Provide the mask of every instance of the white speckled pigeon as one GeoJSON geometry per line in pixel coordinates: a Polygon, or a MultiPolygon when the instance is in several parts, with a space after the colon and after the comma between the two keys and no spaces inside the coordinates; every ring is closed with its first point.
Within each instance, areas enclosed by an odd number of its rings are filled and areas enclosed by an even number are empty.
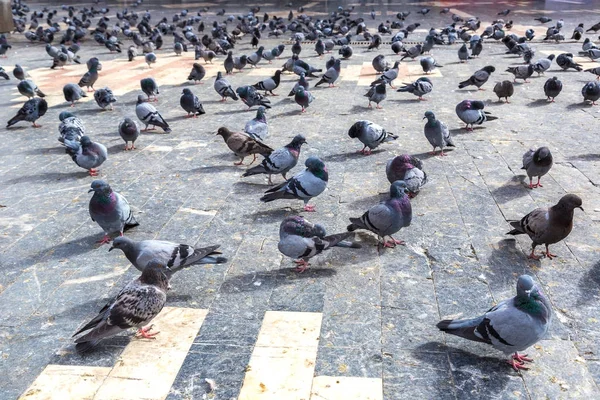
{"type": "Polygon", "coordinates": [[[82,120],[71,113],[67,111],[64,111],[59,114],[59,119],[61,122],[58,128],[60,135],[58,139],[59,142],[64,143],[65,140],[78,141],[86,134],[86,130],[82,120]]]}
{"type": "Polygon", "coordinates": [[[113,103],[117,101],[113,94],[112,90],[107,87],[99,89],[94,92],[94,98],[99,107],[104,110],[108,107],[110,107],[110,110],[113,110],[113,103]]]}
{"type": "Polygon", "coordinates": [[[351,126],[348,132],[349,137],[359,139],[364,145],[363,149],[358,152],[365,155],[370,155],[373,149],[377,148],[382,143],[398,139],[398,136],[386,131],[383,127],[367,120],[359,120],[351,126]]]}
{"type": "Polygon", "coordinates": [[[122,237],[124,230],[140,225],[134,217],[128,201],[121,195],[113,190],[108,183],[102,180],[94,180],[91,185],[91,189],[87,192],[95,192],[90,200],[89,205],[89,212],[92,219],[104,230],[105,234],[103,239],[98,242],[103,244],[111,241],[111,235],[117,233],[122,237]]]}
{"type": "Polygon", "coordinates": [[[272,186],[271,175],[276,174],[281,174],[287,181],[286,174],[297,164],[302,144],[307,143],[303,135],[296,135],[290,143],[283,147],[274,151],[269,155],[265,157],[261,164],[247,170],[242,176],[245,177],[260,174],[268,174],[268,183],[272,186]]]}

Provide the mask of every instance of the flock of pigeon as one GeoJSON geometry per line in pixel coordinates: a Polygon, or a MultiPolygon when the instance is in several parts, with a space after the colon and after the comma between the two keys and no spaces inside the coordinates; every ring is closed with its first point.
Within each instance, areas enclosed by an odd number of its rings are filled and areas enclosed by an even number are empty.
{"type": "MultiPolygon", "coordinates": [[[[422,56],[436,46],[461,42],[457,55],[461,64],[481,54],[484,40],[504,42],[508,54],[522,55],[526,64],[508,68],[517,80],[548,71],[555,59],[559,68],[581,70],[570,52],[534,60],[534,50],[529,44],[536,34],[530,28],[523,37],[510,33],[512,22],[499,19],[478,35],[481,20],[451,15],[450,25],[429,31],[424,42],[407,48],[401,43],[421,25],[417,22],[405,25],[410,12],[399,12],[393,22],[383,21],[372,34],[363,18],[353,17],[353,9],[340,8],[322,20],[305,15],[302,8],[284,18],[263,14],[258,6],[245,14],[227,17],[222,9],[209,32],[198,39],[195,32],[204,33],[206,8],[193,15],[186,10],[175,15],[170,23],[167,18],[154,22],[149,12],[118,11],[116,24],[105,16],[109,9],[62,7],[67,14],[60,21],[56,10],[31,11],[23,2],[12,7],[17,28],[30,42],[44,42],[54,70],[72,62],[80,63],[77,53],[83,40],[89,36],[112,52],[120,52],[125,39],[134,42],[126,52],[131,62],[142,51],[150,75],[166,35],[172,36],[176,55],[194,46],[196,60],[214,63],[218,55],[224,55],[223,70],[218,72],[212,86],[223,101],[241,99],[248,108],[258,106],[256,117],[249,121],[241,133],[221,126],[217,133],[242,164],[246,157],[261,155],[264,159],[244,173],[243,177],[265,173],[271,186],[273,175],[281,175],[285,181],[269,188],[260,200],[264,202],[287,199],[303,201],[305,212],[316,211],[310,201],[325,191],[329,178],[327,167],[319,157],[308,157],[304,163],[306,169],[288,178],[287,174],[298,164],[305,137],[299,133],[285,146],[275,150],[265,143],[269,132],[265,112],[272,107],[268,96],[280,87],[282,73],[296,73],[298,80],[289,93],[304,113],[314,100],[308,78],[318,78],[313,87],[337,85],[343,61],[353,56],[357,36],[369,42],[367,50],[380,49],[385,35],[391,36],[392,50],[402,57],[391,65],[382,54],[375,56],[371,64],[380,74],[365,95],[378,109],[397,78],[401,61],[418,58],[425,75],[442,66],[430,55],[422,56]],[[292,36],[291,56],[272,77],[234,89],[224,76],[259,66],[263,60],[270,63],[287,51],[283,43],[267,51],[259,42],[264,37],[292,36]],[[299,54],[313,51],[320,56],[338,47],[341,58],[330,57],[324,68],[311,67],[299,54]],[[234,55],[235,43],[248,39],[257,50],[249,55],[234,55]],[[59,48],[51,45],[60,31],[59,48]],[[310,50],[307,41],[317,42],[310,50]]],[[[135,326],[142,337],[153,337],[146,326],[164,307],[172,274],[194,263],[225,263],[216,246],[201,248],[159,240],[134,241],[123,235],[125,230],[138,225],[129,203],[103,179],[91,182],[90,216],[105,231],[101,243],[112,243],[110,250],[120,249],[141,274],[100,311],[97,316],[77,332],[77,350],[88,351],[103,339],[135,326]]],[[[345,233],[327,235],[324,227],[299,216],[286,217],[280,224],[279,252],[296,260],[299,272],[305,271],[311,258],[333,247],[358,249],[361,245],[351,240],[356,230],[370,231],[379,237],[384,248],[405,243],[393,237],[412,223],[411,200],[428,181],[422,161],[406,153],[390,159],[385,168],[390,185],[389,198],[369,208],[360,216],[352,217],[345,233]]],[[[509,362],[515,370],[526,369],[527,355],[518,354],[545,336],[552,312],[549,302],[529,275],[518,277],[516,297],[500,303],[476,319],[440,321],[438,328],[451,334],[489,344],[502,351],[513,354],[509,362]]],[[[579,196],[567,193],[552,207],[535,209],[518,221],[510,221],[510,235],[528,234],[532,241],[531,258],[538,259],[535,248],[544,244],[546,258],[555,257],[547,247],[566,238],[572,230],[574,209],[583,207],[579,196]]],[[[59,140],[74,162],[94,177],[109,155],[105,146],[88,138],[83,120],[69,111],[60,112],[59,140]]],[[[86,62],[88,70],[77,83],[65,84],[62,94],[72,107],[91,90],[100,109],[110,109],[116,100],[110,88],[94,88],[101,76],[102,64],[97,56],[86,62]]],[[[26,69],[17,64],[13,71],[20,93],[29,99],[6,126],[27,120],[37,127],[36,121],[49,111],[44,92],[28,77],[26,69]]],[[[172,128],[152,104],[160,93],[155,78],[141,79],[135,114],[146,130],[155,126],[170,134],[172,128]]],[[[360,140],[365,157],[382,144],[398,137],[372,121],[358,120],[348,129],[348,136],[360,140]]],[[[553,157],[547,146],[525,152],[522,163],[531,189],[543,187],[539,180],[553,167],[553,157]]],[[[447,125],[428,110],[424,115],[424,135],[439,156],[446,156],[444,149],[455,146],[447,125]]],[[[485,111],[483,101],[465,99],[456,106],[456,115],[468,128],[498,119],[485,111]]],[[[117,127],[127,150],[133,150],[141,130],[136,120],[126,117],[117,127]]],[[[202,103],[190,88],[183,89],[180,106],[192,118],[205,113],[202,103]]],[[[433,81],[425,76],[398,89],[422,98],[433,90],[433,81]]],[[[459,88],[474,86],[481,90],[496,68],[490,65],[474,73],[470,78],[457,84],[459,88]]],[[[564,86],[555,76],[545,82],[544,91],[548,101],[554,101],[564,86]]],[[[592,80],[582,88],[583,99],[595,103],[600,97],[600,84],[592,80]]],[[[499,99],[509,99],[514,93],[513,81],[502,81],[493,88],[499,99]]],[[[562,19],[546,30],[545,40],[564,41],[562,19]]],[[[587,37],[583,44],[582,53],[594,60],[600,57],[600,49],[587,37]]],[[[201,83],[207,73],[201,63],[193,63],[188,80],[201,83]]],[[[1,55],[12,48],[4,34],[0,40],[1,55]]],[[[570,39],[579,41],[585,33],[580,23],[570,39]]],[[[425,8],[417,12],[424,20],[431,9],[425,8]]],[[[585,70],[600,77],[600,67],[585,70]]],[[[548,17],[535,18],[545,24],[552,21],[548,17]]],[[[600,22],[585,32],[600,30],[600,22]]],[[[511,10],[503,10],[498,17],[507,17],[511,10]]],[[[441,14],[450,14],[450,9],[441,9],[441,14]]],[[[10,78],[0,66],[1,75],[10,78]]]]}

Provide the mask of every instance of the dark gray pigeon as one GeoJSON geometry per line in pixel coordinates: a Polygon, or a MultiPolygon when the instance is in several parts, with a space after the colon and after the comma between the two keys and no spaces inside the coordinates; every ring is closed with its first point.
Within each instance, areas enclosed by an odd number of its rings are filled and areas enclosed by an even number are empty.
{"type": "Polygon", "coordinates": [[[302,108],[301,112],[304,113],[306,109],[314,99],[314,96],[307,90],[300,86],[301,87],[296,88],[296,92],[294,96],[294,99],[296,103],[302,107],[302,108]]]}
{"type": "Polygon", "coordinates": [[[563,70],[567,70],[571,68],[576,70],[577,71],[582,71],[582,68],[580,64],[574,62],[573,59],[573,54],[571,53],[564,53],[559,55],[556,59],[557,65],[563,69],[563,70]]]}
{"type": "Polygon", "coordinates": [[[93,87],[98,78],[98,65],[96,64],[92,64],[88,71],[83,75],[78,84],[79,87],[87,87],[87,91],[93,91],[94,89],[93,87]]]}
{"type": "Polygon", "coordinates": [[[188,113],[187,117],[192,117],[196,118],[199,115],[205,114],[205,111],[198,97],[188,88],[183,88],[182,95],[180,99],[180,106],[188,113]]]}
{"type": "Polygon", "coordinates": [[[547,80],[544,85],[544,92],[546,96],[548,101],[555,102],[555,98],[559,95],[562,90],[563,85],[561,81],[556,77],[554,77],[547,80]]]}
{"type": "Polygon", "coordinates": [[[79,141],[73,141],[65,140],[64,143],[66,153],[70,155],[73,161],[80,167],[89,171],[90,176],[97,176],[98,174],[97,168],[101,166],[108,157],[108,153],[106,147],[100,143],[94,142],[87,136],[83,136],[79,141]]]}
{"type": "Polygon", "coordinates": [[[420,60],[420,64],[425,74],[428,74],[436,68],[440,68],[444,66],[438,64],[434,58],[430,56],[426,56],[428,57],[422,57],[420,60]]]}
{"type": "Polygon", "coordinates": [[[157,57],[155,53],[154,52],[150,52],[145,54],[145,61],[150,69],[151,67],[152,69],[151,65],[157,62],[157,57]]]}
{"type": "Polygon", "coordinates": [[[364,145],[363,149],[358,152],[365,155],[370,155],[373,149],[377,148],[382,143],[398,139],[398,136],[386,131],[383,127],[367,120],[359,120],[351,126],[348,132],[349,137],[359,139],[364,145]]]}
{"type": "Polygon", "coordinates": [[[425,77],[420,77],[414,82],[410,84],[406,84],[397,90],[399,92],[407,92],[419,97],[418,100],[426,100],[422,96],[429,93],[433,90],[433,86],[432,82],[429,78],[425,77]]]}
{"type": "Polygon", "coordinates": [[[438,146],[440,149],[440,156],[444,156],[446,155],[443,151],[444,147],[455,147],[449,132],[449,130],[445,123],[437,119],[432,111],[427,111],[423,119],[427,119],[428,120],[424,127],[424,133],[429,142],[433,147],[433,152],[429,154],[435,155],[435,150],[438,146]]]}
{"type": "Polygon", "coordinates": [[[113,94],[112,90],[107,87],[96,90],[94,93],[94,98],[99,107],[104,110],[110,106],[110,110],[113,110],[113,103],[117,101],[113,94]]]}
{"type": "Polygon", "coordinates": [[[79,86],[72,83],[67,83],[63,88],[63,93],[66,101],[71,103],[71,107],[74,107],[75,102],[80,100],[83,97],[87,97],[87,95],[79,86]]]}
{"type": "Polygon", "coordinates": [[[475,100],[463,100],[456,106],[455,110],[457,115],[466,125],[466,129],[472,131],[474,124],[480,125],[484,123],[482,122],[496,120],[498,117],[493,116],[489,113],[484,111],[485,104],[481,101],[475,100]]]}
{"type": "Polygon", "coordinates": [[[423,164],[418,158],[407,154],[403,154],[388,161],[386,165],[386,175],[388,180],[391,184],[397,181],[404,181],[408,190],[408,195],[411,199],[416,196],[427,182],[427,175],[423,170],[423,164]]]}
{"type": "Polygon", "coordinates": [[[255,87],[248,85],[244,85],[236,89],[236,93],[249,108],[256,106],[261,106],[267,108],[271,108],[270,100],[263,95],[259,93],[255,87]]]}
{"type": "Polygon", "coordinates": [[[588,72],[593,74],[597,76],[597,80],[600,79],[600,67],[596,67],[594,68],[586,69],[585,72],[588,72]]]}
{"type": "Polygon", "coordinates": [[[600,98],[600,84],[595,81],[591,81],[586,83],[582,89],[582,94],[584,99],[584,103],[589,101],[592,105],[596,105],[596,101],[600,98]]]}
{"type": "Polygon", "coordinates": [[[379,105],[386,97],[386,83],[381,83],[374,86],[371,86],[368,92],[363,96],[368,97],[369,101],[368,108],[372,108],[371,102],[376,102],[376,108],[379,109],[383,108],[379,105]]]}
{"type": "MultiPolygon", "coordinates": [[[[29,74],[25,71],[23,67],[18,64],[16,64],[14,70],[13,69],[13,74],[15,78],[21,81],[26,79],[26,77],[29,77],[29,74]]],[[[4,79],[8,79],[8,75],[7,77],[4,79]]]]}
{"type": "Polygon", "coordinates": [[[328,69],[318,82],[314,86],[316,87],[323,83],[327,83],[331,87],[335,87],[335,82],[339,77],[341,69],[341,60],[336,58],[334,65],[328,69]]]}
{"type": "Polygon", "coordinates": [[[490,344],[495,348],[507,354],[514,353],[508,362],[515,371],[528,368],[523,365],[533,360],[519,353],[543,339],[547,332],[551,319],[552,312],[550,303],[529,275],[521,275],[517,282],[517,295],[510,299],[502,301],[490,309],[483,315],[477,318],[461,320],[443,320],[436,325],[441,331],[470,340],[490,344]]]}
{"type": "Polygon", "coordinates": [[[32,122],[34,128],[42,127],[36,123],[37,119],[41,118],[46,112],[48,108],[48,105],[45,99],[36,97],[25,102],[23,106],[19,110],[15,116],[9,120],[7,124],[7,128],[21,121],[25,121],[32,122]]]}
{"type": "Polygon", "coordinates": [[[131,150],[135,149],[135,143],[140,133],[139,126],[136,122],[129,118],[125,118],[119,125],[119,133],[121,137],[126,143],[124,150],[131,150]],[[131,148],[128,147],[128,142],[132,142],[131,148]]]}
{"type": "MultiPolygon", "coordinates": [[[[199,82],[202,84],[204,83],[200,81],[205,77],[206,73],[205,69],[202,65],[198,63],[194,63],[191,71],[187,79],[189,80],[193,80],[195,84],[199,82]]],[[[232,67],[233,69],[233,64],[232,67]]]]}
{"type": "Polygon", "coordinates": [[[395,89],[395,88],[392,83],[398,76],[400,62],[396,60],[393,67],[387,71],[382,74],[379,78],[371,83],[371,87],[378,84],[383,83],[389,84],[391,88],[395,89]]]}
{"type": "Polygon", "coordinates": [[[531,77],[534,72],[534,68],[533,65],[529,64],[530,65],[522,65],[514,67],[508,67],[506,71],[512,73],[514,76],[514,81],[512,82],[516,82],[516,79],[523,79],[525,83],[526,81],[528,83],[527,78],[531,77]]]}
{"type": "Polygon", "coordinates": [[[153,101],[157,102],[158,100],[157,95],[161,93],[159,93],[159,87],[156,81],[151,77],[147,77],[149,78],[144,78],[140,80],[140,85],[142,90],[147,96],[147,101],[153,101]]]}
{"type": "Polygon", "coordinates": [[[414,60],[417,57],[423,53],[422,47],[421,43],[407,49],[403,49],[403,54],[400,60],[401,61],[408,57],[414,60]]]}
{"type": "Polygon", "coordinates": [[[89,212],[92,220],[98,224],[104,230],[104,237],[98,242],[102,244],[112,241],[111,235],[118,233],[121,237],[124,231],[128,229],[139,225],[135,218],[128,202],[123,196],[113,190],[108,183],[102,180],[94,180],[91,185],[91,189],[87,192],[95,192],[90,200],[89,205],[89,212]]]}
{"type": "Polygon", "coordinates": [[[583,211],[581,198],[573,194],[567,194],[561,198],[557,204],[549,208],[537,208],[518,221],[508,221],[514,229],[506,234],[514,235],[527,234],[532,240],[532,250],[528,258],[537,259],[541,258],[535,255],[535,248],[539,245],[545,244],[546,250],[545,255],[551,259],[557,256],[549,252],[548,246],[563,240],[570,234],[573,224],[574,209],[578,208],[583,211]]]}
{"type": "Polygon", "coordinates": [[[242,176],[245,177],[260,174],[268,174],[268,184],[272,186],[271,175],[276,174],[281,174],[284,179],[287,180],[286,175],[298,162],[302,144],[307,143],[303,135],[296,135],[291,142],[282,148],[274,151],[270,155],[266,156],[260,164],[247,170],[242,176]]]}
{"type": "Polygon", "coordinates": [[[160,127],[165,133],[170,133],[171,130],[168,124],[156,109],[155,107],[145,101],[143,95],[138,95],[138,99],[136,105],[136,115],[141,122],[145,124],[145,127],[143,131],[154,130],[156,126],[160,127]],[[148,128],[151,124],[152,128],[148,128]]]}
{"type": "Polygon", "coordinates": [[[391,184],[390,191],[390,199],[382,202],[377,205],[372,207],[359,218],[350,218],[351,223],[346,229],[351,232],[360,229],[368,230],[376,234],[382,239],[384,247],[394,247],[398,244],[405,245],[404,241],[394,239],[392,235],[396,233],[402,228],[410,225],[412,218],[412,210],[410,200],[406,193],[408,189],[404,181],[397,181],[391,184]],[[384,239],[389,236],[390,242],[384,239]]]}
{"type": "Polygon", "coordinates": [[[32,80],[21,80],[17,86],[18,90],[21,94],[29,99],[37,96],[42,98],[46,96],[45,95],[32,80]]]}
{"type": "Polygon", "coordinates": [[[470,52],[469,54],[469,50],[466,45],[467,44],[464,44],[459,48],[458,53],[458,57],[461,63],[463,63],[467,61],[469,59],[471,59],[470,52]]]}
{"type": "Polygon", "coordinates": [[[514,86],[512,82],[508,80],[505,80],[501,82],[497,82],[493,89],[494,93],[498,96],[500,102],[504,97],[506,99],[506,103],[510,103],[509,98],[510,97],[514,94],[514,86]]]}
{"type": "Polygon", "coordinates": [[[372,65],[375,70],[376,71],[380,73],[387,71],[390,67],[390,63],[386,60],[384,55],[380,54],[375,57],[372,61],[372,65]]]}
{"type": "Polygon", "coordinates": [[[481,69],[477,71],[468,79],[464,81],[459,83],[458,87],[461,89],[472,85],[477,87],[478,89],[483,90],[481,87],[488,81],[490,76],[495,70],[495,66],[486,66],[481,69]]]}
{"type": "Polygon", "coordinates": [[[153,260],[157,261],[166,267],[172,274],[181,270],[193,264],[219,264],[227,262],[227,259],[219,256],[221,252],[215,251],[221,246],[217,245],[201,248],[195,248],[186,244],[178,244],[174,242],[159,240],[149,240],[135,241],[125,236],[121,236],[114,239],[109,250],[118,249],[122,250],[126,257],[134,267],[143,272],[149,262],[153,260]]]}
{"type": "Polygon", "coordinates": [[[530,181],[529,186],[530,189],[541,187],[540,178],[549,172],[553,164],[553,158],[550,150],[546,147],[539,147],[541,148],[528,150],[523,156],[523,165],[521,169],[525,169],[530,181]],[[537,177],[538,179],[535,185],[532,182],[533,177],[537,177]]]}

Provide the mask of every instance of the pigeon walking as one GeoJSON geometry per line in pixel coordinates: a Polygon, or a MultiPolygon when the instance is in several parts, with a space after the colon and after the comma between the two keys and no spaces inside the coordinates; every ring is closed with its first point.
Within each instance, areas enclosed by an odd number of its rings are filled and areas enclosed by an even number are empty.
{"type": "Polygon", "coordinates": [[[125,118],[119,125],[119,133],[121,137],[125,142],[125,150],[131,150],[135,149],[135,143],[140,133],[139,126],[136,122],[129,118],[125,118]],[[130,149],[128,146],[129,141],[132,143],[130,149]]]}
{"type": "Polygon", "coordinates": [[[89,171],[90,176],[97,176],[98,174],[97,168],[101,166],[108,157],[108,153],[106,147],[100,143],[94,142],[87,136],[83,136],[79,141],[73,141],[65,140],[64,143],[66,153],[70,155],[73,161],[80,167],[89,171]]]}
{"type": "Polygon", "coordinates": [[[278,96],[272,92],[279,86],[281,75],[281,70],[276,70],[274,76],[271,77],[257,83],[252,86],[256,89],[265,91],[265,96],[269,92],[272,96],[278,96]]]}
{"type": "Polygon", "coordinates": [[[284,179],[287,180],[286,174],[297,164],[302,146],[306,141],[303,135],[296,135],[290,143],[280,149],[273,151],[270,155],[266,156],[260,164],[247,170],[242,176],[245,177],[260,174],[268,174],[268,185],[272,185],[271,175],[276,174],[281,174],[284,179]]]}
{"type": "Polygon", "coordinates": [[[584,99],[584,103],[589,101],[592,105],[596,105],[596,101],[600,99],[600,83],[595,81],[591,81],[586,83],[582,89],[582,94],[584,99]]]}
{"type": "Polygon", "coordinates": [[[87,87],[87,92],[96,90],[93,87],[98,78],[98,73],[97,64],[92,64],[90,69],[83,75],[78,84],[79,87],[87,87]]]}
{"type": "Polygon", "coordinates": [[[182,95],[180,99],[180,106],[188,113],[186,117],[192,117],[196,118],[199,115],[205,114],[205,111],[198,97],[188,88],[183,88],[182,95]]]}
{"type": "Polygon", "coordinates": [[[548,101],[555,102],[555,98],[559,95],[562,90],[563,85],[561,81],[556,77],[554,77],[547,80],[544,85],[544,92],[546,96],[548,101]]]}
{"type": "Polygon", "coordinates": [[[25,102],[23,106],[19,109],[16,115],[7,122],[7,128],[21,121],[32,122],[34,128],[42,127],[35,122],[44,115],[48,109],[48,105],[45,99],[36,97],[25,102]]]}
{"type": "Polygon", "coordinates": [[[508,80],[505,80],[501,82],[497,82],[493,89],[494,93],[498,96],[500,102],[504,97],[506,99],[506,103],[510,103],[509,98],[510,97],[514,94],[514,86],[512,82],[508,80]]]}
{"type": "Polygon", "coordinates": [[[330,67],[317,83],[313,86],[317,87],[321,84],[325,83],[329,84],[329,87],[335,87],[335,82],[339,77],[341,69],[341,60],[337,59],[332,67],[330,67]]]}
{"type": "Polygon", "coordinates": [[[472,131],[475,124],[481,125],[483,122],[488,121],[496,120],[498,117],[493,116],[488,112],[484,111],[485,104],[481,101],[475,100],[464,100],[458,104],[455,109],[457,115],[466,125],[466,129],[472,131]]]}
{"type": "Polygon", "coordinates": [[[111,235],[118,234],[123,237],[123,232],[128,229],[139,225],[135,218],[128,202],[123,196],[113,190],[108,183],[102,180],[94,180],[91,185],[91,189],[87,192],[94,192],[89,204],[89,212],[92,220],[98,224],[104,230],[104,237],[98,242],[102,244],[112,241],[111,235]]]}
{"type": "Polygon", "coordinates": [[[376,102],[376,108],[381,109],[380,103],[386,98],[386,83],[381,83],[370,87],[369,91],[363,96],[368,97],[369,101],[368,108],[372,108],[371,102],[376,102]]]}
{"type": "Polygon", "coordinates": [[[171,130],[168,124],[154,106],[144,101],[143,95],[138,95],[138,99],[136,105],[136,114],[138,118],[145,126],[143,131],[154,130],[156,126],[160,127],[165,133],[170,133],[171,130]],[[152,128],[148,128],[151,124],[152,128]]]}
{"type": "Polygon", "coordinates": [[[414,83],[406,84],[402,87],[397,90],[399,92],[407,92],[419,97],[418,100],[427,100],[422,97],[426,94],[430,93],[433,89],[433,83],[429,78],[425,77],[419,77],[414,83]]]}
{"type": "Polygon", "coordinates": [[[438,64],[434,58],[430,56],[426,56],[428,57],[422,57],[420,60],[420,64],[424,73],[428,74],[436,68],[442,68],[443,66],[438,64]]]}
{"type": "Polygon", "coordinates": [[[348,132],[349,137],[359,139],[364,145],[363,149],[358,152],[365,155],[370,155],[373,149],[377,148],[382,143],[398,139],[398,136],[386,131],[384,128],[370,121],[364,120],[360,120],[351,126],[348,132]]]}
{"type": "Polygon", "coordinates": [[[513,67],[508,67],[506,71],[512,73],[514,76],[514,81],[512,82],[516,82],[516,79],[523,79],[525,83],[526,81],[528,83],[527,78],[531,77],[534,71],[534,69],[533,65],[529,64],[530,65],[524,65],[513,67]]]}
{"type": "Polygon", "coordinates": [[[458,87],[461,89],[472,85],[477,87],[480,90],[485,90],[481,88],[489,79],[492,73],[496,71],[494,66],[486,66],[481,69],[477,71],[466,80],[462,82],[460,82],[458,87]]]}
{"type": "Polygon", "coordinates": [[[273,149],[261,142],[256,140],[244,133],[231,131],[225,127],[220,127],[217,132],[217,135],[221,136],[228,147],[238,157],[240,157],[240,161],[233,165],[242,165],[244,158],[250,155],[254,155],[251,165],[256,159],[256,154],[260,154],[266,157],[272,153],[273,149]]]}
{"type": "Polygon", "coordinates": [[[239,100],[237,96],[228,80],[222,77],[221,71],[218,71],[214,84],[214,88],[217,93],[222,97],[221,101],[226,101],[228,96],[235,101],[239,100]]]}
{"type": "Polygon", "coordinates": [[[314,99],[314,96],[307,90],[300,86],[296,90],[294,97],[295,102],[302,107],[302,108],[301,112],[304,113],[306,109],[314,99]]]}
{"type": "Polygon", "coordinates": [[[455,147],[448,128],[445,123],[437,119],[432,111],[427,111],[423,119],[427,119],[428,120],[424,127],[424,133],[429,142],[433,146],[433,150],[430,154],[435,155],[435,150],[438,146],[440,149],[440,156],[444,156],[446,155],[443,151],[444,147],[455,147]]]}
{"type": "Polygon", "coordinates": [[[556,58],[556,62],[559,67],[565,71],[571,68],[576,70],[577,71],[582,71],[582,69],[581,64],[575,63],[573,60],[573,54],[571,53],[564,53],[560,55],[556,58]]]}
{"type": "Polygon", "coordinates": [[[261,106],[267,108],[271,108],[271,104],[269,99],[264,96],[257,91],[254,86],[244,85],[236,89],[236,93],[243,102],[243,103],[247,105],[249,109],[254,106],[261,106]]]}
{"type": "Polygon", "coordinates": [[[256,117],[246,123],[244,130],[244,132],[253,138],[260,141],[264,141],[268,135],[268,126],[266,118],[266,107],[260,106],[257,110],[256,117]]]}
{"type": "Polygon", "coordinates": [[[389,85],[391,88],[395,89],[395,88],[392,83],[398,76],[400,62],[396,60],[393,67],[384,73],[376,80],[371,83],[371,86],[377,85],[381,83],[385,83],[389,85]]]}
{"type": "Polygon", "coordinates": [[[528,150],[523,156],[523,165],[521,169],[525,169],[530,181],[529,186],[530,189],[541,187],[540,178],[549,172],[553,164],[553,158],[550,150],[546,147],[539,147],[541,148],[528,150]],[[533,177],[537,177],[537,183],[534,185],[532,181],[533,177]]]}

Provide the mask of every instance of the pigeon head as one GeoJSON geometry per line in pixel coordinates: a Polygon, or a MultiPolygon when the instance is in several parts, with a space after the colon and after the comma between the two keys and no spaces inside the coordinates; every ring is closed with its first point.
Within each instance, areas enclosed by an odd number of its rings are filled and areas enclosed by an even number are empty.
{"type": "Polygon", "coordinates": [[[188,88],[184,88],[182,92],[182,94],[187,95],[191,95],[192,93],[190,89],[188,88]]]}
{"type": "Polygon", "coordinates": [[[238,87],[236,90],[236,93],[243,98],[246,96],[247,96],[248,92],[249,86],[245,85],[245,86],[238,87]]]}
{"type": "Polygon", "coordinates": [[[256,119],[262,120],[266,120],[266,109],[264,106],[260,106],[257,110],[256,119]]]}
{"type": "Polygon", "coordinates": [[[557,205],[559,207],[561,207],[568,210],[573,210],[576,208],[580,208],[583,212],[584,210],[582,207],[582,199],[578,196],[574,194],[567,194],[560,199],[557,205]]]}
{"type": "Polygon", "coordinates": [[[87,192],[92,192],[104,194],[108,194],[112,192],[112,190],[110,186],[106,181],[100,180],[94,180],[91,185],[91,189],[87,192]]]}
{"type": "Polygon", "coordinates": [[[87,146],[91,144],[92,143],[91,139],[87,136],[83,136],[80,138],[80,142],[82,146],[87,146]]]}
{"type": "Polygon", "coordinates": [[[113,240],[112,245],[109,249],[109,252],[113,250],[114,249],[121,249],[124,253],[127,250],[132,247],[132,242],[133,241],[125,236],[120,236],[118,237],[117,237],[113,240]]]}
{"type": "Polygon", "coordinates": [[[75,116],[71,113],[67,111],[64,111],[59,114],[59,119],[60,121],[64,121],[67,118],[75,116]]]}
{"type": "Polygon", "coordinates": [[[305,138],[303,135],[299,134],[292,139],[291,146],[295,148],[300,148],[302,144],[306,144],[307,143],[305,138]]]}
{"type": "Polygon", "coordinates": [[[231,134],[231,132],[228,128],[224,127],[220,127],[217,132],[216,134],[223,137],[226,141],[231,134]]]}
{"type": "Polygon", "coordinates": [[[551,158],[551,154],[550,150],[546,147],[539,147],[534,154],[534,161],[538,162],[545,159],[549,157],[551,158]]]}
{"type": "Polygon", "coordinates": [[[481,69],[485,71],[489,74],[493,73],[496,70],[494,66],[486,66],[481,69]]]}
{"type": "Polygon", "coordinates": [[[424,118],[422,119],[427,119],[428,121],[432,121],[436,118],[434,113],[431,111],[427,111],[426,113],[425,111],[424,118]]]}
{"type": "Polygon", "coordinates": [[[218,71],[217,73],[216,80],[218,80],[222,79],[222,75],[221,71],[218,71]]]}
{"type": "Polygon", "coordinates": [[[409,191],[407,186],[405,182],[401,180],[400,180],[393,182],[390,187],[390,197],[395,198],[401,197],[405,195],[409,191]]]}
{"type": "Polygon", "coordinates": [[[315,175],[320,177],[324,174],[326,178],[327,174],[327,168],[326,168],[324,163],[317,157],[312,156],[314,157],[310,157],[305,161],[305,165],[309,171],[310,171],[315,175]]]}
{"type": "Polygon", "coordinates": [[[315,224],[313,230],[314,235],[321,238],[325,236],[326,235],[326,231],[323,225],[319,224],[315,224]]]}
{"type": "Polygon", "coordinates": [[[162,263],[155,259],[153,259],[147,264],[142,273],[139,279],[141,283],[151,285],[157,286],[166,291],[170,289],[169,280],[170,270],[162,263]]]}

